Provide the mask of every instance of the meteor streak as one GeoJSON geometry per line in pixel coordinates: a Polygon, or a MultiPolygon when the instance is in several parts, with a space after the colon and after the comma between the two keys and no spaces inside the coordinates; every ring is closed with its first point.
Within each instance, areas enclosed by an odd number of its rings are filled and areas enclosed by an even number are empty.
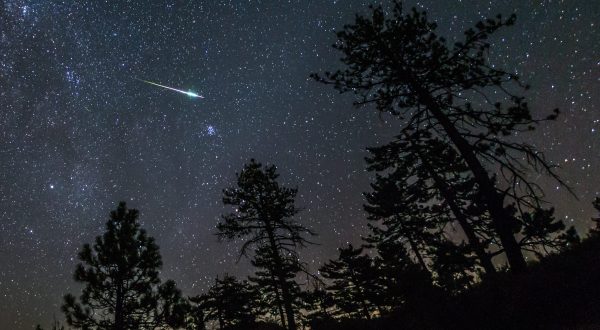
{"type": "Polygon", "coordinates": [[[187,95],[191,97],[197,98],[201,98],[203,99],[204,97],[193,92],[189,91],[185,91],[174,88],[156,83],[149,81],[136,78],[133,79],[135,79],[142,82],[156,86],[174,91],[187,95]]]}

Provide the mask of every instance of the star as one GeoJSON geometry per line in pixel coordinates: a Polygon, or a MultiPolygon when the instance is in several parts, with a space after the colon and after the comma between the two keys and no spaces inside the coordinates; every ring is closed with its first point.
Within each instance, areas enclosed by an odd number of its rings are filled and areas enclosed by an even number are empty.
{"type": "MultiPolygon", "coordinates": [[[[301,256],[315,268],[337,255],[337,248],[349,242],[358,246],[368,229],[362,193],[370,190],[373,174],[365,170],[366,148],[385,144],[398,134],[398,122],[376,113],[369,106],[353,108],[354,99],[311,80],[308,74],[340,66],[340,54],[331,47],[336,32],[366,10],[369,1],[282,2],[277,5],[235,1],[200,1],[163,3],[150,1],[76,1],[4,0],[0,13],[0,123],[2,127],[0,142],[0,265],[0,296],[11,302],[0,305],[0,329],[33,329],[38,322],[47,327],[55,315],[60,318],[62,297],[74,287],[73,277],[79,249],[102,233],[104,224],[119,200],[127,200],[130,207],[139,209],[142,226],[157,240],[164,264],[160,277],[174,279],[185,296],[197,295],[213,283],[216,276],[225,273],[244,277],[253,272],[251,265],[236,264],[238,246],[220,243],[215,237],[215,227],[223,211],[222,190],[234,182],[237,174],[250,158],[277,165],[282,182],[298,188],[298,221],[317,232],[319,245],[308,247],[301,256]],[[149,78],[145,84],[131,77],[149,78]]],[[[600,53],[598,42],[600,9],[596,1],[406,1],[406,8],[415,5],[428,11],[449,43],[480,18],[517,12],[517,23],[492,40],[490,56],[493,64],[521,74],[523,82],[532,85],[526,100],[540,117],[557,107],[562,111],[557,121],[541,124],[535,132],[518,134],[562,166],[558,172],[577,192],[579,201],[542,176],[536,181],[546,192],[548,201],[556,208],[556,218],[566,219],[584,233],[591,217],[598,217],[590,203],[599,193],[600,172],[592,170],[600,162],[598,134],[600,95],[597,91],[600,53]]]]}

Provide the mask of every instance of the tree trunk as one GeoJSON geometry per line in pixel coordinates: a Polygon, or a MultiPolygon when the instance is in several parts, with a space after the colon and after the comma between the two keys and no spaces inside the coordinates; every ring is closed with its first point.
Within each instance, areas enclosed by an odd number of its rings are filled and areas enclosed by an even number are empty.
{"type": "Polygon", "coordinates": [[[280,256],[274,236],[273,229],[267,224],[266,228],[268,233],[268,236],[274,262],[275,269],[273,271],[277,278],[281,289],[284,306],[287,318],[288,330],[297,330],[294,317],[294,313],[292,305],[292,298],[290,294],[288,286],[283,271],[283,263],[280,256]]]}
{"type": "Polygon", "coordinates": [[[469,244],[473,249],[479,258],[482,266],[488,275],[496,273],[496,269],[492,263],[490,255],[488,254],[476,235],[473,226],[468,221],[466,217],[456,202],[450,188],[443,178],[442,178],[436,173],[427,159],[419,150],[417,145],[417,152],[425,168],[433,179],[442,196],[447,203],[466,236],[469,244]]]}
{"type": "Polygon", "coordinates": [[[123,286],[122,282],[118,280],[117,288],[116,293],[115,314],[114,315],[114,330],[124,330],[123,299],[123,286]]]}
{"type": "Polygon", "coordinates": [[[511,227],[512,216],[507,213],[503,205],[503,199],[496,191],[493,183],[484,167],[476,156],[472,147],[461,135],[454,125],[444,113],[438,104],[433,100],[432,96],[425,92],[420,88],[415,88],[421,101],[425,104],[430,112],[442,126],[449,138],[456,147],[470,169],[471,170],[478,185],[483,199],[486,204],[491,216],[492,223],[499,236],[501,242],[506,254],[508,262],[513,272],[524,272],[527,266],[523,255],[519,245],[516,240],[511,227]]]}
{"type": "Polygon", "coordinates": [[[278,286],[275,277],[271,271],[271,281],[272,285],[275,290],[277,305],[280,318],[283,328],[287,328],[286,323],[283,307],[281,296],[281,295],[278,288],[276,287],[278,286]]]}
{"type": "Polygon", "coordinates": [[[363,299],[361,302],[363,313],[365,316],[367,320],[369,320],[371,319],[370,314],[366,303],[363,299]]]}
{"type": "Polygon", "coordinates": [[[431,273],[426,264],[420,252],[416,243],[411,237],[408,237],[408,243],[416,257],[418,262],[421,266],[423,270],[430,274],[431,273]]]}
{"type": "Polygon", "coordinates": [[[223,329],[225,326],[225,324],[222,311],[221,312],[221,308],[219,308],[218,313],[219,329],[223,329]]]}
{"type": "Polygon", "coordinates": [[[286,282],[284,277],[280,275],[280,284],[282,287],[282,294],[284,302],[284,306],[286,311],[288,327],[289,330],[296,330],[297,328],[295,322],[295,318],[292,303],[292,299],[286,282]]]}

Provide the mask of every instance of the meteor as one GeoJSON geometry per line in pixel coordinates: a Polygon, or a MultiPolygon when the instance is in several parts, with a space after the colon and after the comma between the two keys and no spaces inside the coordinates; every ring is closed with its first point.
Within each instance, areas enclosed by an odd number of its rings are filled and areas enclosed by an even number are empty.
{"type": "Polygon", "coordinates": [[[190,91],[185,91],[174,88],[149,81],[136,78],[133,79],[135,79],[142,82],[156,86],[174,91],[187,95],[194,98],[205,98],[202,96],[190,91]]]}

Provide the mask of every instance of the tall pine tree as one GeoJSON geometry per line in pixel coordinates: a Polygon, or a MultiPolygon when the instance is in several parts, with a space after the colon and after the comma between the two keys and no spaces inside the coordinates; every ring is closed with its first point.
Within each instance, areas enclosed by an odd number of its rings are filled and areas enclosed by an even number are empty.
{"type": "Polygon", "coordinates": [[[110,219],[106,224],[106,231],[102,236],[98,236],[93,245],[85,244],[78,258],[83,262],[78,264],[74,276],[75,280],[83,285],[83,291],[78,301],[72,294],[65,295],[63,308],[67,322],[71,327],[78,329],[109,329],[113,330],[156,329],[167,327],[175,328],[183,325],[188,305],[173,281],[161,282],[158,276],[162,263],[158,248],[153,239],[147,235],[138,222],[138,210],[128,209],[125,203],[121,202],[116,210],[111,212],[110,219]]]}
{"type": "Polygon", "coordinates": [[[486,249],[496,236],[486,221],[482,221],[486,214],[477,202],[477,194],[473,193],[474,182],[454,150],[445,145],[439,139],[432,139],[426,132],[420,135],[415,134],[403,140],[395,140],[385,146],[369,149],[371,155],[367,160],[369,170],[379,172],[376,176],[376,181],[372,184],[373,192],[365,194],[367,201],[365,208],[371,220],[377,221],[377,225],[373,226],[374,236],[388,240],[401,238],[409,242],[412,250],[424,269],[423,252],[415,253],[417,245],[422,250],[428,250],[440,244],[440,240],[445,240],[444,232],[450,229],[459,228],[465,241],[456,245],[463,245],[477,256],[479,263],[488,274],[495,273],[495,268],[492,262],[492,254],[486,249]],[[422,143],[423,135],[428,144],[422,143]]]}
{"type": "MultiPolygon", "coordinates": [[[[337,34],[338,42],[333,46],[343,53],[344,69],[322,75],[312,75],[319,81],[332,84],[342,92],[352,92],[361,95],[358,105],[375,104],[379,111],[389,113],[401,119],[404,132],[430,132],[432,138],[441,139],[445,144],[454,148],[473,178],[478,195],[489,216],[489,220],[503,248],[510,266],[515,271],[523,271],[527,265],[515,233],[519,228],[512,209],[539,208],[543,200],[543,192],[528,176],[529,169],[547,174],[562,183],[551,166],[534,146],[507,137],[519,132],[532,130],[540,120],[532,118],[527,102],[518,94],[518,88],[525,87],[517,76],[490,64],[488,57],[490,45],[489,38],[502,27],[512,25],[515,20],[514,15],[505,20],[500,16],[477,23],[475,28],[465,31],[464,40],[449,46],[445,39],[436,34],[437,25],[429,20],[425,12],[414,9],[405,14],[400,0],[395,0],[387,18],[383,7],[373,8],[371,17],[357,16],[354,24],[347,25],[337,34]],[[516,204],[516,208],[507,208],[506,204],[516,204]],[[488,169],[498,169],[495,173],[488,169]]],[[[555,113],[546,119],[555,119],[555,113]]]]}
{"type": "Polygon", "coordinates": [[[287,261],[300,262],[296,251],[308,243],[305,235],[314,235],[314,233],[292,219],[299,211],[294,204],[297,189],[281,186],[277,181],[278,175],[274,165],[264,167],[259,163],[252,159],[237,176],[237,187],[225,189],[223,200],[224,204],[234,206],[236,211],[222,216],[222,221],[217,226],[219,237],[223,239],[244,241],[241,249],[240,256],[247,255],[250,250],[261,247],[269,251],[263,255],[271,260],[266,265],[271,268],[269,273],[275,276],[277,289],[280,293],[287,320],[287,329],[296,330],[293,288],[290,281],[287,261]]]}

